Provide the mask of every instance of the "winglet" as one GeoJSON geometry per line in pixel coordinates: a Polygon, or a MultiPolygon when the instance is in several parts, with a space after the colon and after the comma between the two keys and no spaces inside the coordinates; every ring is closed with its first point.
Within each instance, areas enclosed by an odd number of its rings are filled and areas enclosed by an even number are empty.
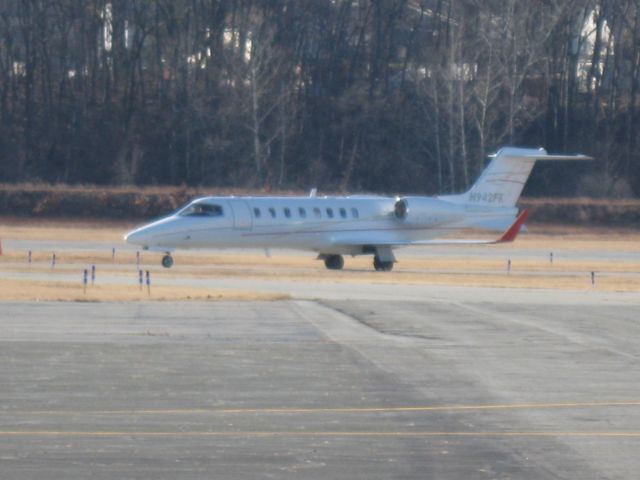
{"type": "Polygon", "coordinates": [[[495,243],[505,243],[514,241],[520,230],[522,226],[528,218],[528,210],[523,210],[518,216],[512,225],[508,228],[500,239],[495,243]]]}

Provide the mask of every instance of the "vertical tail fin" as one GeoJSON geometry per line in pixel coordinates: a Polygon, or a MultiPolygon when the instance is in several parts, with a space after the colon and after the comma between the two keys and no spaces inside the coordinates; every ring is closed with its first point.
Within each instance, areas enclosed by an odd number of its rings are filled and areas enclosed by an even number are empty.
{"type": "Polygon", "coordinates": [[[531,149],[511,147],[506,147],[501,149],[494,155],[492,160],[472,187],[465,194],[442,197],[442,199],[458,203],[464,203],[482,206],[497,207],[513,207],[519,198],[534,165],[537,160],[591,160],[591,157],[583,155],[549,155],[543,148],[537,149],[531,149]]]}

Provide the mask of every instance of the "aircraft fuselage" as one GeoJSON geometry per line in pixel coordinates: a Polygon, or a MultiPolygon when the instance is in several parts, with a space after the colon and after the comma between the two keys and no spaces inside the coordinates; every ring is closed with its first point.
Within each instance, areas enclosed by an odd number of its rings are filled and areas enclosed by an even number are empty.
{"type": "MultiPolygon", "coordinates": [[[[149,249],[170,252],[175,249],[218,248],[291,248],[318,252],[329,269],[340,269],[343,265],[342,255],[373,254],[375,270],[391,270],[394,262],[393,248],[410,245],[454,243],[495,243],[513,240],[526,219],[526,212],[519,213],[516,204],[536,160],[590,160],[585,155],[550,155],[543,149],[505,147],[497,153],[478,179],[466,193],[434,197],[407,196],[401,197],[362,196],[330,197],[207,197],[196,199],[173,214],[130,232],[125,238],[127,242],[149,249]],[[446,238],[466,229],[502,230],[509,227],[498,240],[463,240],[446,238]]],[[[163,257],[163,266],[170,267],[173,262],[171,255],[163,257]]]]}
{"type": "Polygon", "coordinates": [[[227,248],[288,248],[308,250],[329,254],[359,254],[368,245],[399,245],[448,236],[465,227],[472,227],[481,221],[497,224],[499,230],[509,225],[517,211],[513,208],[483,208],[484,216],[476,209],[471,211],[465,206],[430,197],[408,197],[421,199],[420,209],[415,211],[410,206],[409,216],[404,220],[398,218],[394,210],[399,198],[389,197],[205,197],[197,199],[173,214],[135,230],[126,236],[126,241],[149,249],[169,252],[176,249],[227,248]],[[188,210],[199,204],[211,207],[208,211],[188,210]]]}

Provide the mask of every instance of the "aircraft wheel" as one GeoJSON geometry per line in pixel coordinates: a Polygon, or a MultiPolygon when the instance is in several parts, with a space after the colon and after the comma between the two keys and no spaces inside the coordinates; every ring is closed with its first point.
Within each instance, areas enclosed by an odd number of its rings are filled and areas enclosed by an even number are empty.
{"type": "Polygon", "coordinates": [[[391,271],[393,268],[393,262],[391,261],[384,261],[380,260],[379,256],[375,254],[373,264],[376,271],[391,271]]]}
{"type": "Polygon", "coordinates": [[[340,255],[328,255],[325,259],[325,265],[327,269],[336,270],[340,270],[343,268],[344,264],[344,260],[342,256],[340,255]]]}
{"type": "Polygon", "coordinates": [[[168,254],[164,256],[163,257],[161,263],[164,268],[171,268],[174,262],[172,256],[168,254]]]}

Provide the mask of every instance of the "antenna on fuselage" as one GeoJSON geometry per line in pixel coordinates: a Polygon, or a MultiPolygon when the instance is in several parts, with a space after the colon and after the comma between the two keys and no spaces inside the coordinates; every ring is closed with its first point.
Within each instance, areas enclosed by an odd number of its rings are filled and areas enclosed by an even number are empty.
{"type": "Polygon", "coordinates": [[[309,197],[312,198],[316,197],[317,195],[317,188],[312,188],[309,193],[309,197]]]}

